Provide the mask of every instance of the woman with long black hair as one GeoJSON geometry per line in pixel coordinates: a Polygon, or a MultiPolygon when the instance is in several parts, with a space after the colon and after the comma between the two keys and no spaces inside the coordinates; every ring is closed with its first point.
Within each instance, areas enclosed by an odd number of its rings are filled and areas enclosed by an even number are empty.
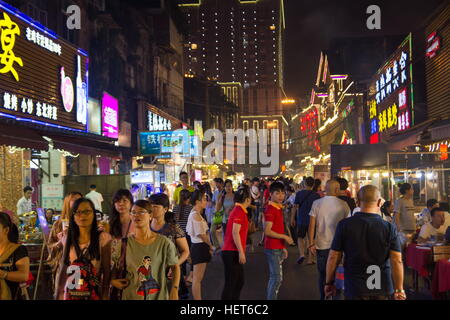
{"type": "Polygon", "coordinates": [[[207,198],[205,192],[202,190],[195,190],[191,197],[191,203],[193,207],[188,219],[187,228],[187,233],[190,235],[192,243],[191,250],[191,257],[193,269],[192,293],[194,300],[201,300],[201,285],[206,269],[207,263],[211,262],[211,257],[213,250],[213,248],[209,238],[208,225],[202,214],[207,205],[207,198]]]}
{"type": "Polygon", "coordinates": [[[30,267],[30,263],[26,247],[18,244],[19,234],[17,227],[12,221],[8,214],[0,212],[0,300],[21,300],[20,287],[20,283],[28,280],[30,267]]]}
{"type": "Polygon", "coordinates": [[[57,290],[55,294],[55,299],[60,300],[94,300],[107,299],[109,292],[109,285],[110,255],[108,251],[111,237],[108,233],[99,231],[95,214],[95,207],[91,200],[82,198],[75,201],[70,217],[67,235],[63,239],[64,247],[60,271],[57,277],[57,290]]]}
{"type": "Polygon", "coordinates": [[[126,189],[119,189],[115,194],[113,198],[113,207],[111,215],[109,217],[109,229],[108,231],[114,239],[121,239],[127,237],[135,232],[135,227],[133,223],[131,215],[131,211],[133,203],[133,197],[130,191],[126,189]]]}

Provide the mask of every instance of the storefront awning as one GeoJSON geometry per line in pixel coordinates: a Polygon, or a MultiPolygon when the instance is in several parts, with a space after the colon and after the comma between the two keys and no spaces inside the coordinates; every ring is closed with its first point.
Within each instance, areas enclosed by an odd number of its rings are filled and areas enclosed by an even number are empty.
{"type": "Polygon", "coordinates": [[[387,157],[388,147],[384,144],[374,144],[370,145],[364,144],[357,144],[355,145],[331,145],[331,175],[334,176],[344,168],[351,170],[358,170],[383,166],[387,164],[387,157]]]}
{"type": "Polygon", "coordinates": [[[73,153],[83,154],[88,155],[95,155],[113,158],[121,158],[122,156],[119,148],[113,145],[97,141],[86,139],[81,137],[77,137],[59,136],[48,134],[47,137],[53,140],[53,148],[67,151],[73,153]]]}
{"type": "Polygon", "coordinates": [[[40,135],[35,131],[23,127],[13,126],[1,123],[0,126],[0,145],[12,146],[22,148],[39,150],[44,151],[48,151],[49,146],[47,141],[40,135]]]}

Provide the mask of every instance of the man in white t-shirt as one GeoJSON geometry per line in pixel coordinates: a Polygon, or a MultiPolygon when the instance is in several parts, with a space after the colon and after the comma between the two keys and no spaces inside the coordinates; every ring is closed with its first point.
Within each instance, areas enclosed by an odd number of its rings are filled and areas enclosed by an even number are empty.
{"type": "Polygon", "coordinates": [[[33,188],[29,186],[26,186],[23,190],[23,195],[24,195],[17,203],[17,215],[20,217],[24,216],[22,215],[24,214],[32,211],[32,200],[31,200],[33,192],[33,188]]]}
{"type": "Polygon", "coordinates": [[[329,180],[326,185],[326,196],[313,202],[313,204],[310,212],[309,237],[309,249],[312,254],[317,256],[317,266],[319,273],[319,289],[322,301],[325,298],[324,291],[326,275],[326,267],[329,253],[336,229],[338,223],[350,214],[350,208],[346,202],[337,197],[340,193],[340,184],[334,180],[329,180]],[[314,240],[314,235],[316,236],[314,240]]]}
{"type": "Polygon", "coordinates": [[[104,200],[101,193],[97,192],[96,189],[96,185],[91,185],[90,187],[90,191],[86,196],[86,198],[90,199],[94,204],[96,210],[103,212],[102,209],[102,203],[104,200]]]}
{"type": "Polygon", "coordinates": [[[418,241],[420,244],[429,240],[434,237],[436,241],[438,236],[443,236],[444,233],[440,233],[439,230],[445,223],[445,211],[441,208],[433,208],[431,211],[431,221],[423,225],[420,231],[418,241]]]}

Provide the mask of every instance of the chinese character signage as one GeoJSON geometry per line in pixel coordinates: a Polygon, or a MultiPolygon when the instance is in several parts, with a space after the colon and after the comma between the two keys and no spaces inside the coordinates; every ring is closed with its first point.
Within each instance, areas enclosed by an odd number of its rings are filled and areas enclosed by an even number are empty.
{"type": "Polygon", "coordinates": [[[379,143],[382,137],[388,138],[394,132],[406,130],[412,126],[413,117],[412,80],[411,49],[411,35],[409,35],[386,63],[377,73],[373,79],[369,89],[368,103],[369,129],[369,137],[370,143],[379,143]]]}
{"type": "Polygon", "coordinates": [[[140,142],[140,152],[142,156],[153,155],[165,155],[170,156],[174,152],[179,154],[184,157],[191,156],[193,151],[198,153],[198,145],[195,145],[196,140],[194,135],[194,131],[190,130],[185,130],[186,136],[184,136],[182,132],[169,131],[155,132],[140,132],[139,136],[140,142]]]}
{"type": "Polygon", "coordinates": [[[429,35],[427,39],[427,43],[426,56],[431,59],[432,58],[436,55],[441,46],[441,42],[440,38],[437,34],[437,32],[433,32],[433,33],[429,35]]]}
{"type": "Polygon", "coordinates": [[[119,113],[118,100],[113,97],[105,92],[103,95],[102,104],[102,132],[103,136],[104,136],[116,139],[119,137],[119,113]]]}
{"type": "Polygon", "coordinates": [[[320,146],[318,138],[318,112],[315,107],[301,116],[300,117],[300,122],[301,124],[300,129],[303,134],[308,137],[308,145],[312,148],[319,152],[320,152],[320,146]]]}
{"type": "Polygon", "coordinates": [[[87,131],[88,92],[87,88],[88,58],[86,53],[61,39],[53,32],[40,25],[4,2],[0,0],[0,117],[24,121],[31,121],[37,125],[42,125],[70,130],[87,131]]]}
{"type": "Polygon", "coordinates": [[[172,125],[170,120],[163,117],[151,111],[148,111],[148,127],[149,131],[161,131],[172,130],[172,125]]]}

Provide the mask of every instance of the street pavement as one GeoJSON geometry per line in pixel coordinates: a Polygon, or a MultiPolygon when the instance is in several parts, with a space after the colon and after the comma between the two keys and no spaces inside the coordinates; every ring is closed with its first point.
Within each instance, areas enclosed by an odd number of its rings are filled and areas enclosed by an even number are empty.
{"type": "MultiPolygon", "coordinates": [[[[297,247],[289,247],[288,252],[289,252],[288,259],[283,262],[283,281],[279,292],[278,299],[283,300],[319,300],[320,297],[317,282],[318,276],[316,264],[312,265],[306,265],[306,260],[302,265],[298,265],[296,261],[298,257],[298,251],[297,247]]],[[[241,300],[266,300],[266,291],[269,272],[263,247],[254,246],[255,251],[247,253],[247,262],[245,266],[245,282],[244,287],[241,293],[241,300]]],[[[202,285],[202,296],[204,300],[220,300],[222,291],[224,284],[224,273],[223,263],[220,255],[216,255],[208,265],[202,285]]],[[[404,286],[407,291],[408,299],[413,300],[427,300],[431,299],[431,294],[429,290],[422,279],[420,283],[420,289],[418,293],[410,293],[408,290],[412,287],[411,274],[409,270],[406,270],[404,286]]],[[[261,238],[261,231],[253,235],[253,241],[256,245],[261,238]]]]}

